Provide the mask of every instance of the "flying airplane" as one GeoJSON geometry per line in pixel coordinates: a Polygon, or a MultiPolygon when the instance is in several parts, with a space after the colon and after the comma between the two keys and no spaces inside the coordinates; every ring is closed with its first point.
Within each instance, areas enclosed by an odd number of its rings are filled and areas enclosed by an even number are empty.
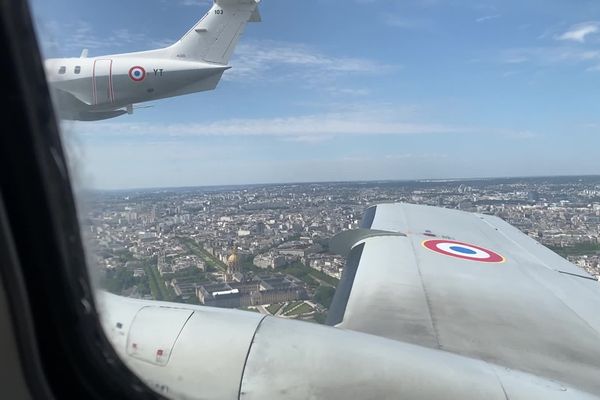
{"type": "Polygon", "coordinates": [[[347,256],[347,263],[328,315],[328,327],[241,311],[131,299],[100,292],[99,296],[100,315],[107,333],[118,354],[140,378],[171,399],[499,399],[600,399],[600,285],[594,278],[497,217],[435,207],[407,204],[382,204],[367,209],[360,229],[341,233],[332,240],[330,249],[347,256]]]}
{"type": "Polygon", "coordinates": [[[99,120],[112,118],[128,113],[133,113],[134,104],[165,98],[215,89],[223,74],[229,67],[228,62],[247,22],[259,22],[258,0],[214,0],[213,8],[178,41],[169,47],[154,50],[87,58],[88,50],[83,50],[80,58],[49,59],[45,61],[45,68],[58,110],[61,118],[73,120],[99,120]]]}

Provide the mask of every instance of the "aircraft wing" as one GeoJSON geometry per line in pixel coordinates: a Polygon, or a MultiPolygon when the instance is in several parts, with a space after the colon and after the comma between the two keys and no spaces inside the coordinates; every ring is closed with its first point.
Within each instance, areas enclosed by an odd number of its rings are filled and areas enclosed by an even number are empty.
{"type": "Polygon", "coordinates": [[[347,255],[347,264],[328,316],[328,323],[343,329],[358,331],[461,355],[564,383],[600,396],[600,283],[588,274],[497,217],[432,207],[406,204],[382,204],[367,210],[360,230],[344,232],[332,240],[332,247],[347,255]]]}

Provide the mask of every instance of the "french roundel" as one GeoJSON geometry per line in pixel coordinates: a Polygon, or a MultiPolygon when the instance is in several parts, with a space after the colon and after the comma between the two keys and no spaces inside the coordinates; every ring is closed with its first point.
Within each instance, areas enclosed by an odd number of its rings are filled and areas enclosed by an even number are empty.
{"type": "Polygon", "coordinates": [[[422,243],[424,247],[430,250],[444,255],[467,260],[492,263],[501,263],[505,261],[504,257],[488,249],[470,244],[451,240],[427,240],[422,243]]]}
{"type": "Polygon", "coordinates": [[[136,82],[139,82],[144,80],[146,76],[146,72],[144,68],[140,66],[133,66],[129,71],[129,78],[136,82]]]}

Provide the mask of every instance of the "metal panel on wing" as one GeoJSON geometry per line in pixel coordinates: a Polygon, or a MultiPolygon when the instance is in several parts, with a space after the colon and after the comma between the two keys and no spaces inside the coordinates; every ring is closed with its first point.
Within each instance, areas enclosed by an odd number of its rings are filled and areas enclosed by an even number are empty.
{"type": "Polygon", "coordinates": [[[372,230],[403,233],[407,236],[361,235],[364,246],[341,323],[337,326],[420,345],[444,350],[566,383],[600,395],[600,315],[594,311],[600,309],[600,285],[585,272],[544,247],[497,217],[432,207],[407,204],[383,204],[377,206],[371,225],[372,230]]]}
{"type": "Polygon", "coordinates": [[[138,311],[129,331],[127,343],[127,354],[134,358],[158,365],[166,365],[169,361],[173,347],[181,331],[194,311],[183,309],[163,307],[144,307],[138,311]]]}

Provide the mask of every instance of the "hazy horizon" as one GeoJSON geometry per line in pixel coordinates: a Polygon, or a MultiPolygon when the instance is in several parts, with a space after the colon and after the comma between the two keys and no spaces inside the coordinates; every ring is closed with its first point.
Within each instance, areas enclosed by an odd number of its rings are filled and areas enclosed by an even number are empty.
{"type": "Polygon", "coordinates": [[[409,183],[439,183],[468,182],[496,180],[529,180],[544,179],[575,178],[596,178],[600,179],[600,174],[577,174],[575,175],[546,175],[524,176],[499,176],[477,177],[465,177],[443,178],[437,179],[433,178],[413,179],[403,179],[399,180],[389,179],[357,180],[333,181],[307,181],[273,182],[242,183],[236,184],[195,185],[177,186],[170,186],[111,188],[82,188],[95,192],[116,192],[162,190],[175,190],[196,189],[205,188],[209,189],[226,188],[261,187],[266,186],[284,186],[299,185],[348,184],[409,183]]]}

